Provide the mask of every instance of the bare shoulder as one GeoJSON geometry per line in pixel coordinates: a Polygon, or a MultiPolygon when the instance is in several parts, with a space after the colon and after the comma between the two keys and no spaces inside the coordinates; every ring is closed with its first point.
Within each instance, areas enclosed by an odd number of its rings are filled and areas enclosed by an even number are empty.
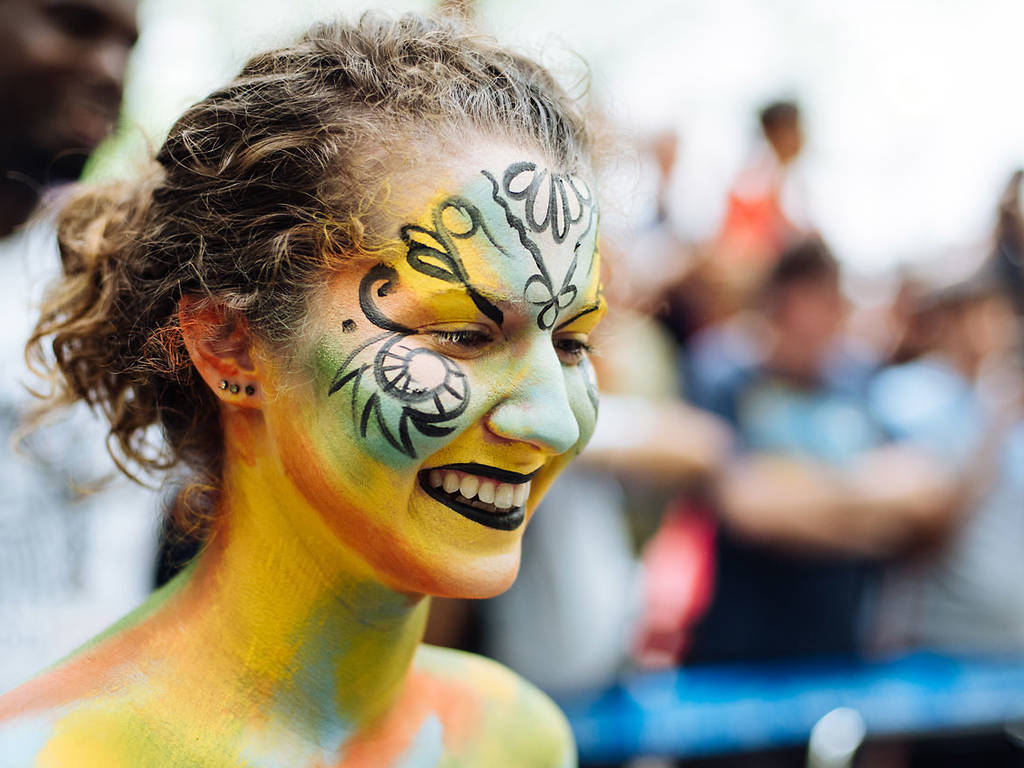
{"type": "Polygon", "coordinates": [[[0,697],[0,768],[19,768],[73,765],[100,765],[119,768],[137,764],[139,752],[135,737],[146,724],[138,714],[138,693],[128,681],[112,681],[105,676],[95,681],[84,680],[78,664],[72,662],[53,669],[0,697]]]}
{"type": "Polygon", "coordinates": [[[466,750],[458,764],[520,767],[525,768],[571,768],[576,765],[575,744],[565,716],[547,695],[515,673],[497,662],[472,654],[422,645],[415,659],[415,669],[421,679],[425,678],[445,691],[438,703],[446,702],[446,726],[456,735],[463,730],[466,750]]]}
{"type": "Polygon", "coordinates": [[[0,697],[0,768],[24,768],[46,764],[62,729],[62,725],[76,711],[78,702],[63,700],[55,696],[50,674],[44,674],[0,697]]]}
{"type": "Polygon", "coordinates": [[[0,720],[0,768],[23,768],[38,765],[38,757],[52,737],[55,726],[59,719],[59,713],[51,709],[32,711],[12,711],[6,706],[7,701],[13,694],[0,697],[0,706],[3,710],[0,720]]]}

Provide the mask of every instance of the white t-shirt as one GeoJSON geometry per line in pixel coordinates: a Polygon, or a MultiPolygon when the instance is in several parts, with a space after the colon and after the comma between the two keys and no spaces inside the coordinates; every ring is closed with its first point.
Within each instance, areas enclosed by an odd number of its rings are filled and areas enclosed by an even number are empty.
{"type": "MultiPolygon", "coordinates": [[[[879,645],[887,650],[895,646],[912,645],[952,653],[1024,653],[1024,433],[1024,420],[1011,424],[992,460],[994,464],[983,491],[941,548],[925,557],[889,565],[882,594],[879,645]]],[[[991,409],[980,391],[941,357],[932,356],[886,370],[873,383],[873,407],[888,430],[898,438],[912,442],[954,472],[961,472],[975,460],[993,420],[1006,418],[991,409]]]]}
{"type": "Polygon", "coordinates": [[[6,691],[56,661],[140,603],[151,589],[155,556],[158,510],[157,495],[120,476],[105,447],[106,426],[101,417],[79,404],[54,422],[29,435],[17,450],[12,444],[15,431],[39,400],[29,393],[26,383],[38,390],[44,386],[27,368],[23,347],[33,326],[45,287],[59,272],[59,259],[53,229],[41,222],[0,240],[0,362],[3,373],[0,377],[0,692],[6,691]],[[85,495],[78,490],[98,478],[117,476],[104,490],[85,495]]]}

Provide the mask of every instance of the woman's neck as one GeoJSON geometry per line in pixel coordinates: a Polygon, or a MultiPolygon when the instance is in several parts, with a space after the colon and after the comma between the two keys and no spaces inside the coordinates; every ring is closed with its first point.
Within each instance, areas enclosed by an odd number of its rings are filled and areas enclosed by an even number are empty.
{"type": "Polygon", "coordinates": [[[225,470],[225,487],[217,528],[181,590],[182,605],[190,605],[186,640],[206,682],[225,687],[224,694],[282,722],[324,749],[382,713],[396,700],[424,629],[429,600],[395,591],[375,577],[363,560],[339,543],[314,509],[287,479],[279,463],[268,457],[257,459],[229,449],[225,470]]]}

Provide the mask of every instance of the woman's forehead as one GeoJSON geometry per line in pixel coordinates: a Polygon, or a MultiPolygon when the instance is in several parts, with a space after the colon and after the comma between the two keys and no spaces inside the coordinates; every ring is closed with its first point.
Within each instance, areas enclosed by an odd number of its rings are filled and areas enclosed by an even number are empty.
{"type": "Polygon", "coordinates": [[[383,169],[387,169],[387,192],[384,207],[388,218],[404,221],[421,214],[434,198],[447,194],[458,193],[475,186],[483,170],[497,176],[520,162],[527,162],[556,174],[571,175],[591,182],[591,173],[588,167],[568,167],[540,147],[505,139],[476,134],[449,134],[442,131],[436,138],[414,142],[414,147],[387,153],[381,160],[383,169]]]}
{"type": "Polygon", "coordinates": [[[484,145],[425,168],[401,174],[401,187],[394,188],[388,213],[389,225],[398,241],[396,267],[404,282],[419,284],[425,293],[442,293],[454,287],[468,292],[478,305],[488,303],[477,300],[491,298],[495,302],[527,302],[542,311],[541,326],[548,326],[577,300],[592,300],[596,289],[597,204],[587,179],[546,165],[541,155],[502,145],[484,145]]]}

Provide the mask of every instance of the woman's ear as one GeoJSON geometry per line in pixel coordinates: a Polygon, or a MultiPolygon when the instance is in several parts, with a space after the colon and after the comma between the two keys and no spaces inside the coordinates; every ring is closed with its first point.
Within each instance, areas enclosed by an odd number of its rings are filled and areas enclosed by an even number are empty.
{"type": "Polygon", "coordinates": [[[220,302],[185,295],[178,303],[178,317],[184,343],[194,366],[204,381],[221,401],[241,408],[259,408],[262,402],[262,386],[261,373],[255,363],[252,351],[253,339],[247,322],[243,317],[231,312],[220,302]]]}

